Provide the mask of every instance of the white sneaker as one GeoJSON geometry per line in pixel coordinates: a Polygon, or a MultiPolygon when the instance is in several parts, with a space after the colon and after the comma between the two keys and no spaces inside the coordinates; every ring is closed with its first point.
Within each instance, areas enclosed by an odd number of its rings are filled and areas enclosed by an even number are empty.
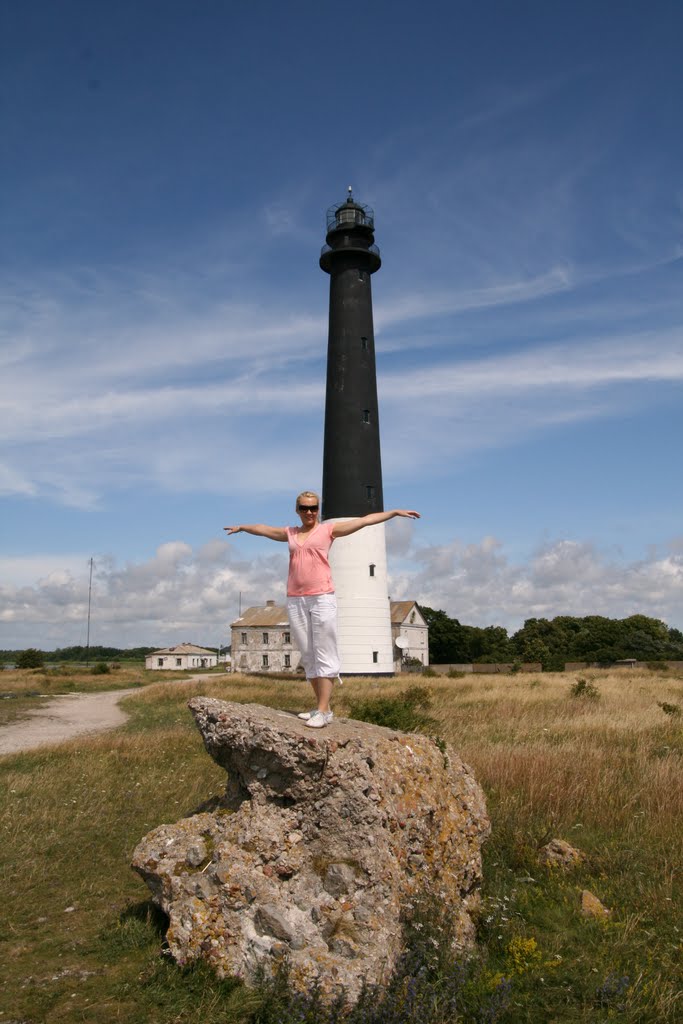
{"type": "Polygon", "coordinates": [[[307,727],[316,728],[322,728],[329,724],[334,718],[333,712],[327,712],[327,713],[316,710],[305,723],[307,727]]]}
{"type": "Polygon", "coordinates": [[[308,712],[298,713],[297,717],[302,720],[307,721],[315,714],[317,713],[317,709],[313,709],[312,711],[308,712]]]}

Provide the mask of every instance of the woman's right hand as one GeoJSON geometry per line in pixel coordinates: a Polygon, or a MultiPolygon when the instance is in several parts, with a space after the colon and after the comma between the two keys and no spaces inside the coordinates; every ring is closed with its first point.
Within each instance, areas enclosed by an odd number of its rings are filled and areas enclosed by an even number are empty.
{"type": "Polygon", "coordinates": [[[241,532],[242,526],[227,526],[223,528],[229,535],[241,532]]]}

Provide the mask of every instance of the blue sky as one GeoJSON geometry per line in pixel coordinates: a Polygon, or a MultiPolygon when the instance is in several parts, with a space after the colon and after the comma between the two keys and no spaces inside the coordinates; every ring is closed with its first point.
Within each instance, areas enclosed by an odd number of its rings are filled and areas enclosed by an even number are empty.
{"type": "Polygon", "coordinates": [[[4,7],[0,29],[0,205],[1,423],[0,648],[84,643],[89,559],[96,559],[91,642],[122,645],[225,641],[239,605],[282,597],[286,553],[280,546],[242,536],[227,541],[221,527],[231,522],[290,522],[294,494],[321,481],[328,278],[317,267],[328,205],[344,199],[347,185],[374,210],[383,266],[373,280],[385,505],[420,508],[423,520],[388,525],[391,597],[419,599],[469,623],[517,628],[530,615],[645,613],[683,627],[683,486],[678,447],[683,431],[683,145],[680,127],[682,9],[680,3],[372,3],[356,9],[320,2],[234,4],[215,0],[28,1],[4,7]]]}

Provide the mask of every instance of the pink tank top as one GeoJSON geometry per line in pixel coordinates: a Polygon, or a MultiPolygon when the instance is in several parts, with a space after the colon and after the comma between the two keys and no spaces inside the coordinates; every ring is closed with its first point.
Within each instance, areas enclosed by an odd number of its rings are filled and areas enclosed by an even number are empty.
{"type": "Polygon", "coordinates": [[[302,545],[296,542],[301,532],[300,527],[286,527],[290,555],[287,591],[288,596],[308,596],[334,592],[328,553],[333,542],[332,531],[335,523],[329,522],[318,524],[308,535],[302,545]]]}

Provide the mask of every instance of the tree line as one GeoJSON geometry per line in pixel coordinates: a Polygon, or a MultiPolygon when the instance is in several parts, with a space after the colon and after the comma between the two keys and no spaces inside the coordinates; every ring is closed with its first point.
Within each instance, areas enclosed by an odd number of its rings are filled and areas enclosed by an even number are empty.
{"type": "MultiPolygon", "coordinates": [[[[31,665],[27,664],[22,666],[20,662],[28,659],[20,657],[26,653],[26,649],[12,650],[0,650],[0,662],[14,664],[20,667],[35,667],[45,662],[56,662],[83,663],[87,661],[116,661],[121,659],[132,660],[142,660],[156,649],[155,647],[140,647],[129,649],[121,649],[113,647],[97,646],[84,647],[79,645],[46,651],[31,648],[30,651],[40,656],[37,664],[31,665]]],[[[36,661],[35,655],[31,660],[36,661]]]]}
{"type": "Polygon", "coordinates": [[[562,670],[566,662],[579,661],[605,664],[632,658],[642,661],[683,660],[683,631],[668,626],[660,620],[641,615],[635,615],[622,619],[612,619],[600,616],[558,616],[552,619],[528,618],[521,629],[511,635],[501,626],[476,627],[462,624],[443,611],[419,606],[429,628],[429,659],[431,664],[541,662],[545,671],[562,670]]]}

